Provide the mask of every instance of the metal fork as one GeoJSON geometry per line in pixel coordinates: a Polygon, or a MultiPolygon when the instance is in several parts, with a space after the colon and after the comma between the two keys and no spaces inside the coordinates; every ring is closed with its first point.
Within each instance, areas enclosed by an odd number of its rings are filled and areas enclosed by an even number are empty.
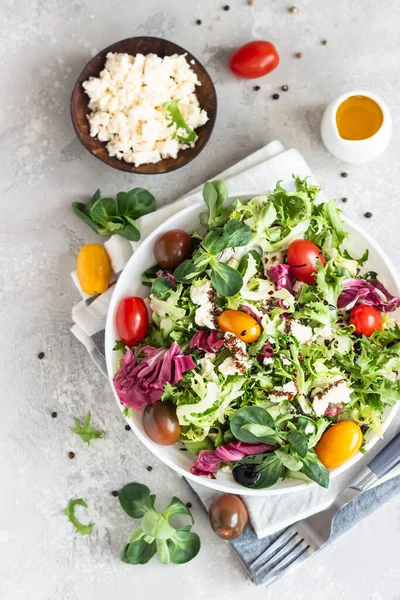
{"type": "Polygon", "coordinates": [[[328,508],[288,527],[250,566],[251,571],[259,578],[266,577],[267,586],[284,574],[301,564],[327,543],[331,535],[333,519],[339,510],[359,495],[371,487],[380,479],[400,462],[400,432],[370,462],[352,482],[336,499],[328,508]]]}

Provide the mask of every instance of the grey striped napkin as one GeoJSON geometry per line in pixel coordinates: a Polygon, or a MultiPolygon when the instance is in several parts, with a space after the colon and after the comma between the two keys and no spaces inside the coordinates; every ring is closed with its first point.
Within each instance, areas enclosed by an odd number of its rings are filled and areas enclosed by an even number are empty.
{"type": "MultiPolygon", "coordinates": [[[[257,585],[262,583],[262,578],[252,571],[251,564],[274,540],[280,532],[294,522],[327,507],[363,466],[367,459],[365,458],[355,466],[333,480],[329,490],[323,490],[316,487],[281,496],[244,498],[249,510],[251,524],[241,538],[229,543],[251,580],[257,585]]],[[[114,274],[109,289],[102,296],[88,297],[80,288],[76,273],[72,273],[73,280],[81,294],[82,300],[72,308],[72,316],[74,323],[70,330],[78,340],[83,343],[100,370],[107,377],[104,342],[105,334],[104,328],[109,304],[116,280],[136,247],[119,236],[113,236],[104,245],[110,257],[114,274]]],[[[218,176],[226,180],[231,191],[235,190],[238,195],[244,195],[273,187],[278,179],[288,182],[293,172],[301,176],[313,176],[300,154],[294,150],[285,151],[280,142],[273,142],[218,176]]],[[[400,478],[398,470],[391,473],[384,482],[359,497],[350,505],[344,507],[336,517],[334,525],[334,537],[339,536],[400,491],[400,478]]],[[[201,191],[195,190],[192,194],[141,219],[142,239],[170,216],[201,199],[201,191]]],[[[187,481],[203,505],[207,509],[213,494],[207,487],[187,481]]],[[[379,444],[370,452],[369,457],[380,450],[379,444]]],[[[391,429],[391,434],[395,434],[396,426],[391,429]]]]}

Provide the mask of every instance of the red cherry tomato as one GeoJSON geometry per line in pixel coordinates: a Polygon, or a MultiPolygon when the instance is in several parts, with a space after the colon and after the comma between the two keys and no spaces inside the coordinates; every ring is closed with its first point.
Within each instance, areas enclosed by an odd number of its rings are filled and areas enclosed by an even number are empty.
{"type": "Polygon", "coordinates": [[[231,71],[236,75],[242,78],[258,78],[267,74],[277,67],[279,63],[279,55],[274,45],[269,41],[253,41],[246,44],[234,52],[229,63],[231,71]]]}
{"type": "Polygon", "coordinates": [[[297,279],[303,282],[310,284],[314,283],[317,270],[316,264],[317,260],[325,267],[326,262],[321,252],[320,248],[310,241],[300,239],[302,240],[296,240],[289,245],[287,258],[291,273],[297,279]]]}
{"type": "Polygon", "coordinates": [[[125,297],[120,303],[116,315],[116,325],[119,337],[126,345],[135,346],[143,340],[146,334],[148,323],[148,315],[147,308],[142,298],[136,297],[125,297]]]}
{"type": "Polygon", "coordinates": [[[355,333],[369,337],[377,330],[382,330],[383,324],[381,313],[376,307],[367,305],[357,305],[352,310],[350,314],[350,324],[355,325],[355,333]]]}

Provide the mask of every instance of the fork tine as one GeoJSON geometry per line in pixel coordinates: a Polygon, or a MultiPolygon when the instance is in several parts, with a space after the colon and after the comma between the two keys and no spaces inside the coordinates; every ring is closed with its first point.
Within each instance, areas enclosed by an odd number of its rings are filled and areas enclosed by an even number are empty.
{"type": "Polygon", "coordinates": [[[268,586],[276,579],[301,564],[313,553],[309,546],[302,540],[294,549],[281,560],[279,562],[275,562],[271,567],[264,569],[260,572],[261,577],[267,574],[266,582],[268,586]]]}
{"type": "Polygon", "coordinates": [[[291,526],[286,529],[283,532],[266,550],[249,565],[251,569],[254,569],[265,563],[270,560],[271,556],[276,554],[289,544],[297,534],[297,533],[292,526],[291,526]]]}

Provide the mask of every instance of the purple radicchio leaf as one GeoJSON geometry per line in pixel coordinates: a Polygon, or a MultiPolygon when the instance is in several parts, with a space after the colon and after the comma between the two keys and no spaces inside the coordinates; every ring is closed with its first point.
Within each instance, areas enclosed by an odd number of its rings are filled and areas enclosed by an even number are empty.
{"type": "Polygon", "coordinates": [[[161,397],[166,383],[174,384],[181,380],[184,372],[195,368],[195,364],[191,356],[185,356],[179,344],[174,341],[169,349],[146,346],[137,352],[146,355],[139,364],[133,351],[129,347],[122,360],[120,368],[114,378],[114,384],[121,403],[125,406],[133,408],[140,413],[145,405],[159,401],[161,397]]]}
{"type": "Polygon", "coordinates": [[[204,475],[211,478],[215,478],[215,474],[218,470],[221,462],[235,462],[248,455],[262,454],[271,450],[275,447],[273,446],[261,443],[251,444],[239,441],[231,442],[227,445],[220,446],[214,450],[202,450],[197,458],[190,467],[190,473],[200,476],[204,475]]]}
{"type": "Polygon", "coordinates": [[[396,310],[400,305],[400,298],[392,296],[383,285],[383,284],[376,279],[372,279],[368,281],[356,278],[353,278],[343,281],[343,290],[338,299],[337,306],[340,309],[345,309],[349,310],[358,304],[364,304],[374,306],[382,312],[390,312],[396,310]]]}
{"type": "Polygon", "coordinates": [[[189,348],[192,349],[197,348],[205,352],[210,353],[215,353],[222,347],[224,343],[224,339],[218,339],[216,330],[209,332],[205,330],[201,330],[193,335],[191,339],[189,344],[189,348]]]}
{"type": "Polygon", "coordinates": [[[157,271],[156,276],[165,278],[168,282],[175,286],[177,286],[177,283],[174,278],[172,274],[167,272],[160,269],[160,270],[157,271]]]}

